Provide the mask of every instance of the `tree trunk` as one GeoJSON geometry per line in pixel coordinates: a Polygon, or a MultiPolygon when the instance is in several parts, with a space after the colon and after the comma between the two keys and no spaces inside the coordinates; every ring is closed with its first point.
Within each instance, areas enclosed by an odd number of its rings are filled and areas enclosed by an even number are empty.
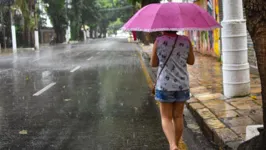
{"type": "Polygon", "coordinates": [[[90,38],[93,38],[93,27],[91,25],[89,29],[90,38]]]}
{"type": "Polygon", "coordinates": [[[265,128],[266,124],[266,8],[266,4],[265,0],[243,0],[246,14],[247,18],[247,26],[253,42],[257,58],[258,68],[260,76],[261,81],[262,93],[263,109],[263,113],[264,131],[258,136],[240,145],[238,149],[241,150],[265,150],[266,148],[266,132],[265,128]]]}
{"type": "Polygon", "coordinates": [[[94,38],[97,38],[97,27],[95,27],[94,30],[94,38]]]}
{"type": "Polygon", "coordinates": [[[256,54],[258,67],[260,75],[262,90],[263,108],[263,117],[264,127],[266,127],[266,26],[263,28],[261,28],[263,32],[254,37],[253,36],[254,46],[256,50],[256,54]]]}

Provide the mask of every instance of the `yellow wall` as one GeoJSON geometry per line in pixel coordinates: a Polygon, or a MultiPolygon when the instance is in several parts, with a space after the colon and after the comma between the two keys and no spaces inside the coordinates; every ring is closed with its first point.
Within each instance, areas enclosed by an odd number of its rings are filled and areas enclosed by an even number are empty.
{"type": "MultiPolygon", "coordinates": [[[[216,56],[220,57],[221,53],[220,52],[220,29],[215,29],[214,32],[214,37],[213,35],[214,39],[214,51],[216,55],[216,56]]],[[[219,15],[219,1],[217,0],[213,0],[213,4],[215,9],[216,19],[217,22],[220,22],[219,15]]]]}

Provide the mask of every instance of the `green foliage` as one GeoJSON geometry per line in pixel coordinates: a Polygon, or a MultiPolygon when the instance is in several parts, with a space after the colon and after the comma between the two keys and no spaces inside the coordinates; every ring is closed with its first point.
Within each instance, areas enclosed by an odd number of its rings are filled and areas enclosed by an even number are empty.
{"type": "Polygon", "coordinates": [[[149,4],[154,3],[158,3],[162,0],[129,0],[133,5],[137,5],[135,4],[140,3],[142,7],[143,7],[149,4]]]}
{"type": "Polygon", "coordinates": [[[71,7],[69,10],[69,11],[68,15],[71,22],[71,39],[74,40],[79,40],[83,38],[83,36],[81,33],[81,28],[84,24],[85,25],[95,26],[95,25],[98,21],[100,17],[99,10],[99,6],[97,2],[96,4],[96,0],[72,0],[71,7]]]}
{"type": "Polygon", "coordinates": [[[50,18],[54,28],[56,35],[56,41],[59,43],[64,42],[65,32],[68,25],[68,20],[66,14],[67,10],[65,6],[66,6],[65,1],[66,0],[43,0],[44,3],[48,4],[47,8],[47,12],[50,18]]]}
{"type": "MultiPolygon", "coordinates": [[[[133,12],[133,6],[127,1],[129,0],[99,0],[98,4],[99,3],[101,7],[100,12],[101,16],[99,22],[99,26],[100,30],[104,37],[107,31],[107,29],[110,24],[111,23],[116,22],[118,19],[119,17],[120,24],[123,24],[125,22],[132,16],[133,12]]],[[[116,32],[117,28],[112,28],[112,26],[109,32],[116,32]]]]}
{"type": "Polygon", "coordinates": [[[113,22],[110,23],[108,29],[108,33],[111,34],[116,34],[117,33],[117,29],[118,31],[123,25],[124,24],[121,20],[121,18],[117,18],[117,20],[113,22]]]}

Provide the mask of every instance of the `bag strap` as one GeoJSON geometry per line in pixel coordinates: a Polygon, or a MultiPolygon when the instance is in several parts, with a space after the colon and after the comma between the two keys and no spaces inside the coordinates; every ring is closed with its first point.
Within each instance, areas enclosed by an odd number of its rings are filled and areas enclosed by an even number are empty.
{"type": "Polygon", "coordinates": [[[156,84],[159,78],[167,63],[171,56],[174,49],[175,48],[178,37],[178,34],[175,40],[174,45],[173,44],[172,49],[166,60],[163,65],[162,69],[160,71],[158,76],[156,80],[156,84]]]}

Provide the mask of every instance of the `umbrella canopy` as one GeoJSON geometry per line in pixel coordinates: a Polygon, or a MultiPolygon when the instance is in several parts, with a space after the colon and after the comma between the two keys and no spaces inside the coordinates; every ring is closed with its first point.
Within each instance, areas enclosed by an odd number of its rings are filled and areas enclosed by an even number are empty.
{"type": "Polygon", "coordinates": [[[209,13],[200,7],[194,4],[190,3],[164,3],[160,4],[151,4],[144,7],[135,14],[122,28],[123,30],[130,31],[143,31],[147,32],[164,31],[168,31],[189,30],[211,30],[215,28],[221,28],[221,26],[213,17],[209,15],[209,13]]]}

